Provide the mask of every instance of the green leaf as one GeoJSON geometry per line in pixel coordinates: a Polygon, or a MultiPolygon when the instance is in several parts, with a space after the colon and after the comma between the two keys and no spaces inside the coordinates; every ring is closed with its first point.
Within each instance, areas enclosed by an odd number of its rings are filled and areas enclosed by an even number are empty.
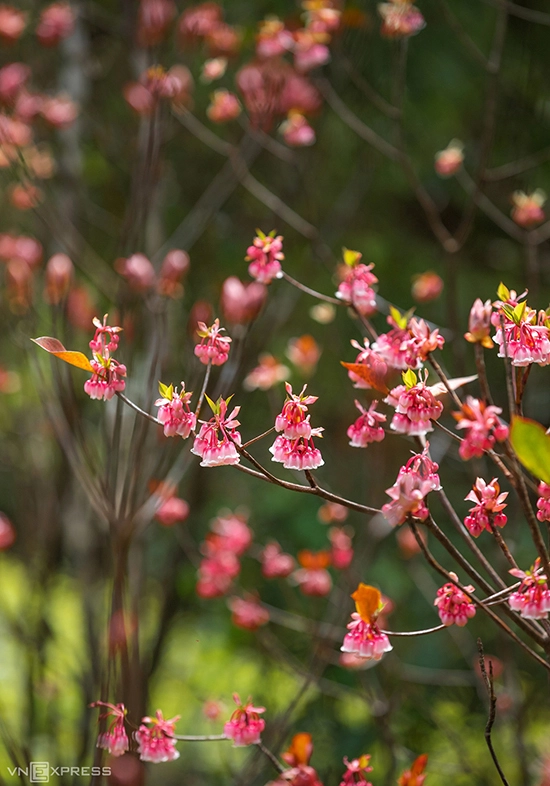
{"type": "Polygon", "coordinates": [[[220,411],[220,400],[219,398],[217,402],[215,402],[206,394],[205,393],[205,398],[210,407],[211,411],[212,409],[213,414],[218,415],[220,411]]]}
{"type": "Polygon", "coordinates": [[[525,313],[526,307],[526,301],[523,301],[515,307],[513,311],[514,316],[514,320],[518,326],[521,322],[525,313]]]}
{"type": "Polygon", "coordinates": [[[345,247],[343,247],[342,252],[344,261],[346,265],[352,267],[359,262],[363,255],[360,252],[348,249],[345,247]]]}
{"type": "Polygon", "coordinates": [[[506,301],[510,298],[510,293],[509,289],[505,286],[503,282],[500,282],[499,286],[497,290],[497,295],[500,301],[506,301]]]}
{"type": "Polygon", "coordinates": [[[545,483],[550,484],[550,436],[546,434],[544,427],[539,422],[517,416],[512,419],[510,434],[510,442],[520,461],[530,472],[545,483]]]}
{"type": "Polygon", "coordinates": [[[168,386],[164,385],[160,380],[158,384],[160,394],[162,398],[172,401],[173,395],[173,385],[168,386]]]}

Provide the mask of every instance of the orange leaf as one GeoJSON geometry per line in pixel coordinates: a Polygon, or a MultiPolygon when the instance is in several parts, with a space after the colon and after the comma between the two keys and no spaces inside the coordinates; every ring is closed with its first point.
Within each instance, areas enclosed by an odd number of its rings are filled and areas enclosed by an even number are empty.
{"type": "Polygon", "coordinates": [[[305,549],[298,552],[297,557],[299,564],[304,568],[308,570],[319,570],[327,568],[331,562],[331,553],[325,550],[317,552],[313,552],[305,549]]]}
{"type": "Polygon", "coordinates": [[[374,389],[384,394],[388,394],[389,390],[386,384],[385,380],[388,369],[385,362],[375,357],[370,357],[361,363],[348,363],[341,360],[341,363],[347,370],[352,372],[374,389]]]}
{"type": "Polygon", "coordinates": [[[306,732],[302,732],[294,735],[287,751],[283,755],[283,759],[292,766],[307,765],[311,757],[313,749],[312,739],[312,735],[306,732]]]}
{"type": "Polygon", "coordinates": [[[356,591],[351,596],[355,602],[357,612],[364,622],[370,623],[375,620],[382,605],[381,593],[377,588],[361,583],[360,583],[356,591]]]}
{"type": "Polygon", "coordinates": [[[50,337],[40,337],[31,340],[47,352],[59,358],[69,364],[86,371],[93,373],[93,369],[88,358],[82,352],[66,350],[62,343],[58,339],[50,337]]]}

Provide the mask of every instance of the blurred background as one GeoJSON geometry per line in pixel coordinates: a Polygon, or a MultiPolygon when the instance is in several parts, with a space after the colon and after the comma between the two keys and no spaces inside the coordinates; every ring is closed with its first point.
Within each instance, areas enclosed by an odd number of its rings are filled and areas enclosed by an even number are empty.
{"type": "MultiPolygon", "coordinates": [[[[212,375],[209,396],[234,394],[245,441],[270,428],[284,400],[284,379],[320,398],[312,409],[313,426],[324,426],[323,467],[315,474],[325,489],[378,508],[416,443],[394,435],[362,452],[349,446],[346,431],[357,415],[354,391],[339,361],[354,362],[365,327],[345,309],[324,305],[284,281],[272,282],[263,308],[243,310],[246,292],[221,297],[225,280],[235,275],[248,286],[246,251],[258,227],[284,235],[285,271],[312,289],[334,295],[342,246],[359,250],[379,278],[380,311],[372,321],[383,332],[390,303],[440,325],[446,338],[443,363],[451,376],[476,373],[473,353],[463,337],[474,298],[495,299],[500,280],[521,293],[529,285],[531,306],[547,307],[550,262],[544,226],[531,238],[510,219],[514,191],[550,190],[549,9],[543,0],[518,5],[502,0],[420,0],[426,27],[413,38],[384,38],[375,2],[337,4],[342,21],[330,40],[330,62],[304,76],[315,96],[306,115],[317,140],[309,147],[290,146],[278,130],[283,120],[273,96],[258,110],[240,69],[258,61],[254,51],[258,22],[275,14],[293,31],[303,26],[302,7],[291,0],[234,0],[221,4],[225,28],[215,42],[185,32],[187,4],[179,0],[161,13],[152,0],[71,1],[72,23],[39,33],[47,3],[18,0],[25,21],[19,35],[0,5],[0,138],[2,142],[0,245],[3,268],[0,355],[0,511],[0,782],[15,782],[6,768],[30,760],[77,767],[100,761],[95,750],[97,712],[87,705],[100,698],[126,702],[134,721],[160,707],[167,718],[179,714],[178,733],[219,734],[233,707],[233,691],[266,706],[266,744],[279,753],[298,730],[314,735],[313,764],[326,785],[340,781],[343,757],[372,753],[373,784],[392,784],[418,753],[429,753],[429,786],[497,783],[483,738],[488,706],[477,663],[477,637],[494,660],[498,700],[494,742],[512,784],[548,786],[548,688],[546,675],[478,616],[468,626],[414,639],[394,639],[394,652],[363,671],[341,666],[338,640],[322,622],[344,629],[358,580],[378,586],[390,603],[389,630],[415,630],[439,623],[432,601],[440,581],[411,544],[381,518],[330,509],[320,500],[262,483],[229,467],[203,470],[185,442],[169,439],[118,401],[92,402],[83,391],[84,374],[42,354],[28,339],[48,334],[87,354],[94,315],[124,327],[118,358],[128,366],[127,396],[152,413],[158,379],[199,391],[204,370],[193,353],[196,323],[219,317],[233,340],[230,362],[212,375]],[[330,569],[334,589],[324,597],[307,597],[291,581],[264,579],[258,558],[265,543],[276,538],[285,552],[331,550],[331,526],[352,538],[354,559],[345,570],[330,569]],[[202,545],[214,518],[226,510],[245,515],[254,538],[230,591],[219,598],[202,598],[195,592],[202,545]],[[188,251],[191,265],[168,297],[150,289],[123,261],[143,253],[158,273],[169,249],[188,251]],[[232,623],[227,599],[255,592],[271,613],[271,622],[252,632],[232,623]],[[162,480],[190,506],[187,519],[165,526],[155,517],[151,494],[162,480]],[[144,75],[155,64],[184,67],[178,99],[165,99],[144,75]],[[464,142],[464,166],[456,178],[443,178],[434,170],[434,156],[456,138],[464,142]],[[243,110],[231,123],[213,122],[208,112],[214,89],[235,91],[243,110]],[[267,391],[244,382],[266,352],[287,368],[267,391]],[[200,79],[206,60],[227,56],[227,71],[213,84],[200,79]],[[128,502],[124,521],[108,520],[102,502],[124,493],[128,502]],[[46,265],[54,254],[66,254],[73,264],[58,280],[46,265]]],[[[276,776],[257,752],[220,743],[180,744],[180,760],[146,768],[129,756],[113,762],[111,782],[123,784],[264,784],[276,776]]],[[[463,463],[448,435],[438,430],[430,441],[444,487],[462,518],[470,505],[463,501],[476,476],[493,477],[484,460],[463,463]]],[[[535,367],[528,382],[525,413],[550,426],[545,370],[535,367]]],[[[510,499],[508,532],[520,566],[534,560],[521,516],[510,499]]],[[[504,369],[494,351],[485,353],[494,396],[507,418],[504,369]]],[[[504,577],[507,567],[492,541],[480,545],[504,577]]],[[[275,67],[261,87],[268,92],[289,74],[275,67]]],[[[437,500],[433,515],[452,540],[455,536],[437,500]]],[[[263,465],[270,459],[268,438],[252,448],[263,465]]],[[[59,783],[83,782],[67,774],[59,783]]]]}

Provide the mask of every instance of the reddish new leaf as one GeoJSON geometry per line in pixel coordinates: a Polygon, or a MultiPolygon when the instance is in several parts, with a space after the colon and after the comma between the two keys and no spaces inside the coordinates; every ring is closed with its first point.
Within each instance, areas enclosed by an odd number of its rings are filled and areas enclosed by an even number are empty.
{"type": "Polygon", "coordinates": [[[359,363],[349,363],[341,361],[343,366],[380,393],[387,394],[389,391],[385,381],[388,369],[386,362],[373,356],[366,358],[365,362],[359,363]]]}
{"type": "Polygon", "coordinates": [[[57,357],[67,363],[83,370],[93,373],[93,369],[88,358],[82,352],[67,350],[59,340],[55,338],[45,336],[31,340],[47,352],[57,357]]]}

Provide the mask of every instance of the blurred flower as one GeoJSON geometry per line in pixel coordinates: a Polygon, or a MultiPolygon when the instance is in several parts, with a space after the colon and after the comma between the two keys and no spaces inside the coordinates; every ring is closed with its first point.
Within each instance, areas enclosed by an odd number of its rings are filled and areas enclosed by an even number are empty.
{"type": "Polygon", "coordinates": [[[232,597],[227,602],[229,608],[232,613],[231,619],[234,625],[244,629],[253,631],[269,622],[269,613],[256,598],[245,599],[237,597],[232,597]]]}
{"type": "Polygon", "coordinates": [[[187,331],[196,341],[197,335],[196,331],[198,323],[202,322],[208,324],[213,321],[213,307],[209,302],[202,300],[197,300],[191,307],[187,324],[187,331]]]}
{"type": "Polygon", "coordinates": [[[294,41],[292,34],[286,28],[284,22],[275,16],[270,16],[260,22],[258,33],[256,37],[256,53],[259,58],[267,58],[280,56],[292,49],[294,41]]]}
{"type": "Polygon", "coordinates": [[[540,482],[538,486],[538,491],[539,497],[537,501],[537,517],[540,522],[550,521],[550,486],[544,482],[540,482]]]}
{"type": "Polygon", "coordinates": [[[231,121],[235,119],[240,115],[242,110],[241,105],[236,95],[225,89],[218,89],[211,96],[211,102],[206,111],[207,116],[212,122],[219,123],[223,123],[231,121]]]}
{"type": "Polygon", "coordinates": [[[383,22],[381,29],[381,34],[386,37],[393,38],[409,37],[418,33],[425,27],[425,21],[423,15],[410,0],[391,0],[391,2],[383,2],[378,5],[378,10],[383,22]]]}
{"type": "Polygon", "coordinates": [[[118,259],[115,263],[115,270],[126,279],[131,290],[139,293],[143,293],[153,288],[156,282],[156,276],[154,268],[149,259],[143,253],[136,253],[125,259],[118,259]]]}
{"type": "Polygon", "coordinates": [[[0,512],[0,551],[4,551],[10,548],[14,544],[16,537],[16,532],[9,518],[2,512],[0,512]]]}
{"type": "Polygon", "coordinates": [[[42,116],[53,128],[62,129],[69,127],[76,119],[78,115],[78,106],[67,95],[61,94],[51,98],[45,98],[42,104],[41,111],[42,116]]]}
{"type": "Polygon", "coordinates": [[[335,527],[331,527],[329,531],[329,537],[331,544],[331,563],[337,570],[346,570],[352,562],[354,553],[352,543],[351,534],[353,534],[353,530],[348,531],[344,528],[335,527]]]}
{"type": "Polygon", "coordinates": [[[10,104],[14,102],[17,96],[29,79],[31,72],[30,67],[21,62],[12,62],[0,68],[0,101],[6,104],[10,104]]]}
{"type": "Polygon", "coordinates": [[[54,47],[62,40],[70,36],[74,30],[75,22],[75,15],[69,3],[65,2],[56,2],[42,10],[36,30],[36,35],[40,43],[46,47],[54,47]]]}
{"type": "Polygon", "coordinates": [[[330,552],[325,550],[317,552],[313,552],[308,550],[302,550],[297,554],[298,561],[301,567],[292,574],[292,579],[299,587],[302,593],[307,596],[315,596],[322,597],[327,595],[332,588],[332,579],[329,572],[326,568],[331,564],[331,556],[330,552]]]}
{"type": "Polygon", "coordinates": [[[349,512],[348,508],[338,503],[326,502],[318,509],[317,516],[321,523],[326,524],[333,522],[341,523],[347,519],[349,512]]]}
{"type": "Polygon", "coordinates": [[[242,36],[241,32],[232,26],[222,22],[212,28],[205,38],[209,53],[211,57],[221,56],[232,57],[237,55],[241,46],[242,36]]]}
{"type": "Polygon", "coordinates": [[[290,339],[288,343],[286,353],[288,358],[296,367],[300,369],[305,376],[309,376],[314,372],[321,354],[321,349],[313,337],[307,333],[297,338],[290,339]]]}
{"type": "MultiPolygon", "coordinates": [[[[397,533],[397,544],[404,558],[408,559],[421,552],[421,548],[417,541],[413,532],[408,528],[400,528],[397,533]]],[[[422,529],[419,533],[421,539],[425,544],[427,541],[427,533],[422,529]]]]}
{"type": "Polygon", "coordinates": [[[346,771],[343,776],[340,786],[373,786],[370,782],[366,780],[366,775],[371,772],[373,768],[369,764],[371,757],[370,755],[364,755],[359,758],[355,759],[350,762],[346,756],[343,761],[346,767],[346,771]]]}
{"type": "Polygon", "coordinates": [[[71,260],[66,254],[59,253],[52,256],[46,265],[45,274],[45,284],[44,299],[51,305],[59,305],[67,296],[73,280],[74,274],[74,266],[71,260]]]}
{"type": "Polygon", "coordinates": [[[23,211],[29,210],[35,207],[43,201],[43,193],[40,188],[28,182],[13,184],[9,189],[9,199],[12,205],[17,209],[23,211]]]}
{"type": "Polygon", "coordinates": [[[9,233],[4,233],[0,235],[0,260],[9,261],[12,259],[20,259],[26,262],[32,268],[37,267],[42,260],[43,250],[42,245],[34,238],[23,235],[13,235],[9,233]]]}
{"type": "Polygon", "coordinates": [[[463,143],[456,139],[452,139],[446,149],[439,151],[435,156],[435,169],[438,174],[443,177],[450,177],[456,173],[462,166],[464,160],[463,143]]]}
{"type": "Polygon", "coordinates": [[[160,294],[168,297],[177,298],[183,296],[183,287],[180,282],[183,277],[187,274],[190,266],[190,259],[187,252],[179,249],[173,249],[168,251],[162,263],[158,279],[157,287],[160,294]]]}
{"type": "Polygon", "coordinates": [[[31,305],[33,296],[33,275],[32,270],[28,264],[23,260],[19,258],[14,258],[8,262],[5,272],[6,294],[10,309],[15,313],[25,313],[31,305]]]}
{"type": "Polygon", "coordinates": [[[18,10],[12,6],[4,4],[0,4],[0,39],[3,43],[12,44],[18,40],[22,34],[27,24],[27,13],[18,10]]]}
{"type": "Polygon", "coordinates": [[[139,44],[146,47],[154,46],[162,41],[169,27],[177,12],[176,6],[173,0],[141,0],[139,7],[137,37],[139,44]]]}
{"type": "Polygon", "coordinates": [[[271,579],[276,578],[285,578],[291,574],[295,566],[295,562],[293,557],[289,554],[283,552],[279,544],[275,541],[270,541],[265,547],[261,554],[262,572],[265,578],[271,579]]]}
{"type": "Polygon", "coordinates": [[[271,782],[268,786],[322,786],[316,771],[309,763],[313,752],[313,746],[311,734],[302,732],[293,736],[291,743],[287,751],[281,756],[286,763],[290,765],[290,769],[285,770],[276,781],[271,782]]]}
{"type": "Polygon", "coordinates": [[[314,144],[316,140],[314,129],[310,125],[304,115],[295,111],[291,111],[288,115],[287,120],[281,124],[279,131],[288,145],[295,147],[310,146],[314,144]]]}
{"type": "Polygon", "coordinates": [[[246,390],[252,390],[259,389],[264,391],[285,380],[290,375],[290,370],[285,366],[277,361],[275,357],[267,353],[262,353],[259,358],[259,365],[252,370],[246,377],[243,384],[246,390]]]}
{"type": "Polygon", "coordinates": [[[224,76],[228,62],[226,57],[218,57],[216,58],[212,58],[206,61],[203,65],[201,75],[201,81],[208,84],[224,76]]]}
{"type": "Polygon", "coordinates": [[[334,306],[329,303],[319,303],[311,308],[309,312],[310,316],[317,322],[321,324],[329,324],[334,321],[336,314],[336,310],[334,306]]]}
{"type": "Polygon", "coordinates": [[[409,770],[405,770],[398,779],[398,786],[423,786],[425,780],[427,776],[424,772],[426,767],[428,758],[427,754],[422,754],[416,758],[409,770]]]}
{"type": "Polygon", "coordinates": [[[225,280],[222,286],[220,306],[223,314],[228,322],[235,324],[246,324],[255,319],[261,311],[267,296],[267,290],[265,286],[255,281],[245,285],[234,275],[225,280]]]}
{"type": "Polygon", "coordinates": [[[527,194],[522,191],[515,191],[512,196],[513,207],[511,215],[516,224],[525,228],[529,228],[545,220],[545,214],[543,207],[546,201],[546,193],[540,189],[536,189],[533,193],[527,194]]]}
{"type": "Polygon", "coordinates": [[[155,513],[155,518],[163,527],[170,527],[175,525],[176,523],[185,521],[189,514],[189,504],[183,499],[173,495],[164,501],[155,513]]]}
{"type": "Polygon", "coordinates": [[[299,73],[306,73],[329,62],[330,60],[330,51],[326,44],[328,37],[326,33],[316,33],[307,29],[296,30],[294,37],[294,66],[299,73]]]}
{"type": "Polygon", "coordinates": [[[219,701],[211,700],[206,700],[203,705],[203,715],[209,720],[213,721],[217,721],[223,712],[223,708],[219,701]]]}
{"type": "Polygon", "coordinates": [[[428,271],[424,273],[414,277],[411,293],[414,299],[419,303],[426,303],[436,299],[441,295],[444,286],[442,278],[433,271],[428,271]]]}
{"type": "Polygon", "coordinates": [[[96,306],[89,291],[85,286],[77,285],[71,289],[67,297],[67,318],[70,325],[80,330],[87,331],[90,324],[97,310],[96,306]]]}

